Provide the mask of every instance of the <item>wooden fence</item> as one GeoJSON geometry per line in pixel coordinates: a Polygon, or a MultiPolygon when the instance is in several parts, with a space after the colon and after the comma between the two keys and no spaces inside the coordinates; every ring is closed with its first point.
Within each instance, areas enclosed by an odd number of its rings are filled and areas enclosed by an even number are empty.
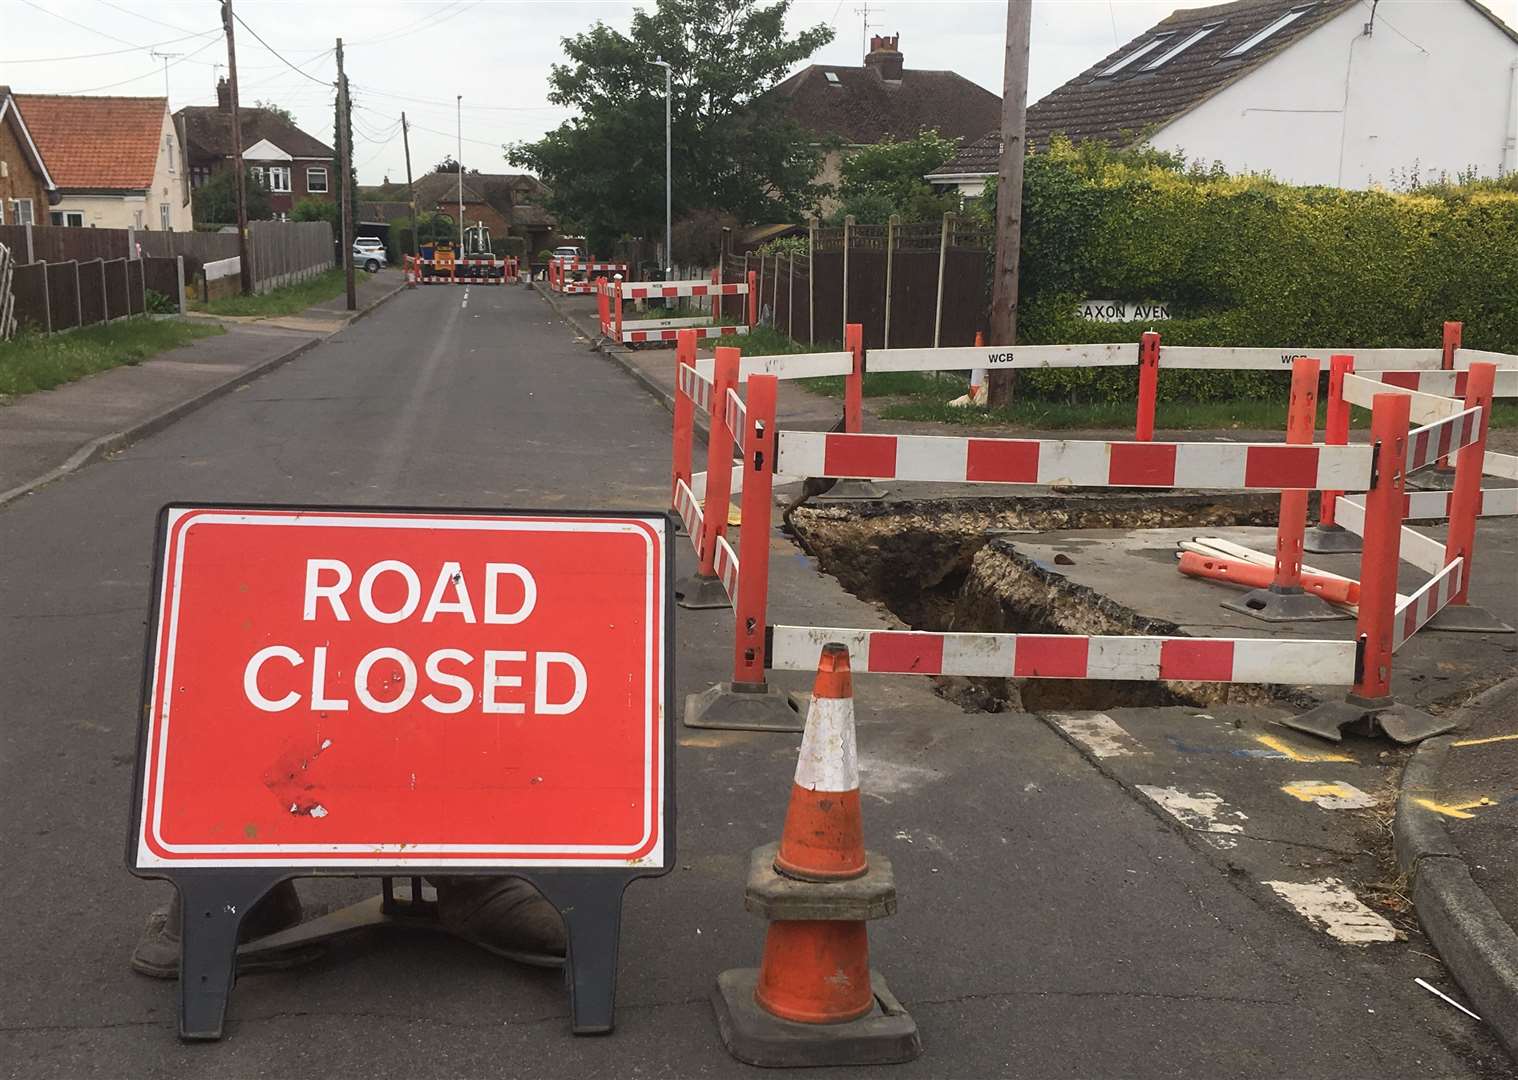
{"type": "Polygon", "coordinates": [[[317,275],[333,268],[335,264],[335,250],[332,228],[328,222],[306,222],[292,223],[259,221],[250,223],[249,247],[254,270],[255,290],[260,293],[317,275]]]}
{"type": "MultiPolygon", "coordinates": [[[[98,259],[52,263],[41,261],[15,266],[12,275],[15,317],[18,325],[43,333],[51,333],[142,314],[147,310],[147,259],[98,259]]],[[[177,261],[170,261],[168,274],[177,275],[177,261]]]]}

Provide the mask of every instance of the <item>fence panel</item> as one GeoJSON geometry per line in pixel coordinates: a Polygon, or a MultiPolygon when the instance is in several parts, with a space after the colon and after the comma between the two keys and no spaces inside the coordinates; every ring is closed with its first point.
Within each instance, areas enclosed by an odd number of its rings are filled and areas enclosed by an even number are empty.
{"type": "Polygon", "coordinates": [[[78,261],[78,274],[81,314],[80,325],[90,325],[101,322],[106,318],[106,296],[102,271],[104,264],[103,260],[78,261]]]}
{"type": "Polygon", "coordinates": [[[256,291],[261,293],[314,276],[334,266],[335,260],[331,225],[325,222],[285,222],[262,221],[250,223],[249,240],[256,291]]]}
{"type": "Polygon", "coordinates": [[[54,331],[74,328],[79,325],[79,303],[77,277],[77,261],[71,260],[67,262],[46,264],[46,271],[52,326],[54,331]]]}
{"type": "Polygon", "coordinates": [[[140,259],[127,260],[125,268],[126,272],[126,282],[127,304],[129,313],[135,315],[142,315],[146,312],[144,292],[144,285],[145,281],[143,263],[140,259]]]}
{"type": "Polygon", "coordinates": [[[126,259],[105,261],[105,282],[107,313],[109,319],[116,319],[130,313],[126,271],[126,259]]]}
{"type": "Polygon", "coordinates": [[[843,297],[842,282],[844,254],[839,248],[831,251],[819,251],[813,254],[812,280],[813,300],[813,343],[826,342],[841,342],[843,338],[843,297]]]}
{"type": "Polygon", "coordinates": [[[26,264],[18,264],[13,269],[11,286],[14,299],[14,316],[19,326],[36,331],[45,331],[47,327],[46,294],[46,268],[41,262],[26,264]]]}
{"type": "Polygon", "coordinates": [[[177,308],[179,293],[177,257],[145,257],[141,262],[143,270],[145,288],[167,297],[177,308]]]}

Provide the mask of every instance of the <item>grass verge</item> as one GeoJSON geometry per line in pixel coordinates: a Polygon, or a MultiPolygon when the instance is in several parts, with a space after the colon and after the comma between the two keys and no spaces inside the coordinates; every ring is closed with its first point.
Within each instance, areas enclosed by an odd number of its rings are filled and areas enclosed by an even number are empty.
{"type": "Polygon", "coordinates": [[[9,342],[0,343],[0,397],[13,397],[40,390],[49,389],[94,373],[123,365],[135,364],[164,351],[204,338],[225,333],[224,328],[215,324],[163,319],[133,319],[125,321],[88,327],[51,336],[24,333],[9,342]]]}
{"type": "Polygon", "coordinates": [[[192,305],[194,310],[214,315],[241,316],[271,316],[295,314],[309,307],[340,295],[345,291],[345,279],[343,270],[338,268],[302,282],[272,290],[262,295],[225,297],[205,304],[192,305]]]}

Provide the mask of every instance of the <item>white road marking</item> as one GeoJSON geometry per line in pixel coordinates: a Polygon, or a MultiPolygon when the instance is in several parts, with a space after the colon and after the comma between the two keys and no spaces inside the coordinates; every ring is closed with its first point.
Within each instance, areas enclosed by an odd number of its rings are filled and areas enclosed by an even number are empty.
{"type": "Polygon", "coordinates": [[[1372,796],[1348,783],[1339,781],[1298,780],[1283,786],[1281,790],[1286,794],[1302,801],[1313,803],[1321,808],[1329,810],[1362,809],[1373,806],[1376,802],[1372,796]]]}
{"type": "Polygon", "coordinates": [[[1243,832],[1242,822],[1248,821],[1247,815],[1228,806],[1219,795],[1213,792],[1185,793],[1174,787],[1163,788],[1149,785],[1138,785],[1139,790],[1159,805],[1184,826],[1200,832],[1239,834],[1243,832]],[[1221,820],[1229,817],[1236,820],[1221,820]]]}
{"type": "Polygon", "coordinates": [[[1388,921],[1365,905],[1338,879],[1328,878],[1319,881],[1304,883],[1273,881],[1264,882],[1302,915],[1311,924],[1343,943],[1359,945],[1398,940],[1398,932],[1388,921]]]}
{"type": "Polygon", "coordinates": [[[1047,715],[1060,729],[1098,758],[1132,756],[1137,752],[1142,752],[1137,743],[1120,725],[1109,716],[1099,713],[1080,715],[1053,713],[1047,715]]]}

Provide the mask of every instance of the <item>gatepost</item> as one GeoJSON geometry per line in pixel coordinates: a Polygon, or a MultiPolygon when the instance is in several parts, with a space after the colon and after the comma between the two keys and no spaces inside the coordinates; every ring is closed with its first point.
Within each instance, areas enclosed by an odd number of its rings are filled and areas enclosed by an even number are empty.
{"type": "Polygon", "coordinates": [[[621,896],[631,879],[665,873],[674,862],[672,551],[667,514],[168,505],[160,514],[127,866],[135,875],[172,881],[183,903],[179,1033],[183,1040],[219,1039],[235,974],[242,917],[277,883],[302,876],[382,876],[391,902],[390,876],[412,876],[414,902],[423,875],[525,877],[560,910],[568,931],[566,971],[575,1034],[612,1030],[621,896]]]}

